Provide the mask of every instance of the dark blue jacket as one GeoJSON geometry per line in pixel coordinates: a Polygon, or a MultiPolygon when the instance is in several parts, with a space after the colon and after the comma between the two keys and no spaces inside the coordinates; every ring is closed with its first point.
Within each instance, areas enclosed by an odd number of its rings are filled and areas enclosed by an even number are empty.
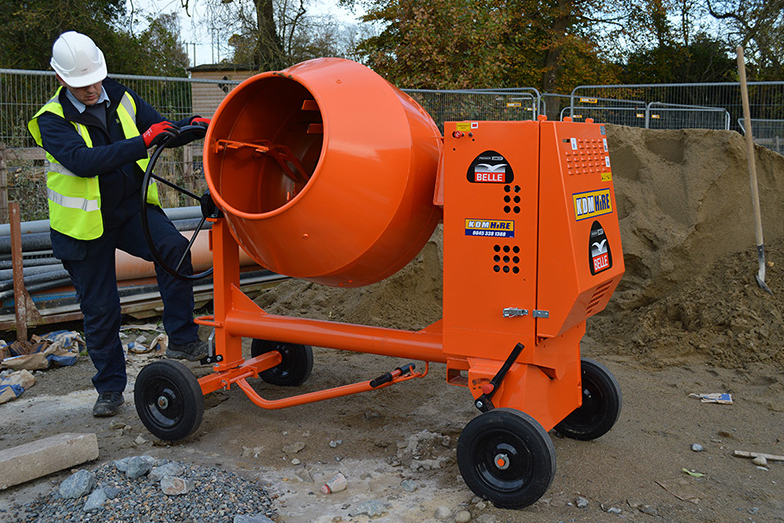
{"type": "MultiPolygon", "coordinates": [[[[110,100],[107,112],[106,126],[97,118],[87,112],[79,113],[67,97],[65,87],[61,90],[59,98],[65,119],[47,111],[39,117],[39,126],[44,149],[57,159],[60,163],[76,175],[87,177],[98,175],[101,195],[101,210],[105,229],[117,227],[139,210],[142,172],[135,161],[147,157],[147,149],[141,136],[125,139],[117,114],[117,108],[126,90],[135,99],[137,128],[142,134],[152,125],[165,120],[156,110],[134,92],[116,81],[106,78],[102,84],[110,100]],[[89,129],[93,147],[88,147],[73,125],[72,121],[86,125],[89,129]]],[[[79,241],[52,230],[54,255],[62,259],[80,259],[84,249],[79,247],[79,241]]],[[[196,138],[192,136],[173,140],[171,146],[181,145],[196,138]]],[[[174,123],[179,126],[188,125],[193,116],[174,123]]]]}

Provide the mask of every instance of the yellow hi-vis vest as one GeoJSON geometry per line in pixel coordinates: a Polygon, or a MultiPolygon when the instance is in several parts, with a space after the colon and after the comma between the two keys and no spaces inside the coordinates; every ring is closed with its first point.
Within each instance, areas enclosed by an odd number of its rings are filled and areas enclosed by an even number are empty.
{"type": "MultiPolygon", "coordinates": [[[[101,212],[101,200],[98,176],[86,177],[78,176],[60,164],[47,150],[45,166],[47,173],[47,193],[51,228],[71,237],[82,240],[93,240],[103,235],[103,224],[101,212]]],[[[136,104],[131,95],[125,92],[117,109],[117,113],[125,138],[132,138],[140,135],[136,122],[136,104]]],[[[43,147],[38,118],[47,111],[64,118],[63,108],[59,101],[61,86],[55,94],[34,116],[28,124],[28,129],[39,146],[43,147]]],[[[88,147],[93,147],[87,126],[76,122],[71,122],[88,147]]],[[[160,205],[156,183],[152,180],[147,195],[147,203],[160,205]]],[[[142,158],[135,163],[145,172],[149,162],[149,158],[142,158]]]]}

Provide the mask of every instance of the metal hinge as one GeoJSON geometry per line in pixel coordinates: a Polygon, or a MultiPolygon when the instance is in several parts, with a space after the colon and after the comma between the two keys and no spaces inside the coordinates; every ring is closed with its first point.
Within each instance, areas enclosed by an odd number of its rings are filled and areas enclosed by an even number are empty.
{"type": "MultiPolygon", "coordinates": [[[[503,309],[503,317],[507,318],[524,316],[529,313],[529,309],[523,309],[512,307],[508,307],[503,309]]],[[[549,311],[542,310],[538,310],[534,309],[531,312],[532,317],[537,318],[549,318],[549,311]]]]}

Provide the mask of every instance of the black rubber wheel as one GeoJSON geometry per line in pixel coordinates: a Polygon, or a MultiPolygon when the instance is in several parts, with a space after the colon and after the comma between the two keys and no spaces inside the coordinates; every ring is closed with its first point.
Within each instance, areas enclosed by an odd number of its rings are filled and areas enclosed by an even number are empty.
{"type": "Polygon", "coordinates": [[[254,339],[251,345],[251,353],[252,357],[273,351],[279,351],[282,356],[282,362],[276,366],[260,373],[259,376],[267,383],[278,386],[299,386],[307,380],[311,373],[313,365],[313,357],[312,348],[306,345],[294,344],[264,340],[254,339]]]}
{"type": "Polygon", "coordinates": [[[556,426],[555,430],[565,437],[580,440],[592,440],[598,438],[608,432],[618,420],[621,411],[622,399],[620,386],[610,371],[602,364],[589,359],[581,359],[582,388],[583,393],[581,406],[574,411],[556,426]]]}
{"type": "Polygon", "coordinates": [[[134,396],[137,413],[145,426],[154,436],[167,441],[177,441],[187,437],[197,430],[202,420],[204,411],[204,398],[199,383],[191,371],[180,362],[171,360],[160,360],[144,367],[137,377],[134,389],[134,396]]]}
{"type": "Polygon", "coordinates": [[[481,414],[468,423],[459,437],[457,451],[457,461],[463,479],[474,494],[490,501],[498,508],[523,508],[536,502],[548,489],[555,475],[556,463],[555,450],[551,439],[541,425],[531,416],[513,409],[498,408],[481,414]]]}
{"type": "MultiPolygon", "coordinates": [[[[195,241],[206,221],[207,217],[211,217],[208,213],[208,209],[215,209],[214,203],[209,195],[209,191],[203,195],[199,196],[185,189],[154,174],[153,170],[161,154],[169,144],[177,136],[171,136],[164,139],[152,153],[142,181],[141,192],[141,217],[142,230],[154,261],[165,271],[175,277],[184,280],[198,280],[210,276],[213,272],[213,266],[199,273],[189,274],[180,271],[186,257],[190,252],[195,241]],[[147,218],[147,212],[150,205],[147,200],[150,184],[153,179],[193,199],[200,204],[202,211],[202,217],[193,234],[185,251],[176,266],[172,267],[164,262],[152,238],[147,218]]],[[[203,136],[206,130],[202,125],[188,125],[180,128],[179,134],[192,133],[203,136]]]]}

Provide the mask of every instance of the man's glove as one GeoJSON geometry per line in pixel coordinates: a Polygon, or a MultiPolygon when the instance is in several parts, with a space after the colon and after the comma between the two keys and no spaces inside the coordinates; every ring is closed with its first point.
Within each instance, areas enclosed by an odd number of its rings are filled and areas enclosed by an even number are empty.
{"type": "Polygon", "coordinates": [[[166,121],[162,121],[151,126],[146,130],[142,136],[145,144],[147,148],[160,144],[165,138],[179,135],[179,128],[171,122],[166,121]]]}
{"type": "Polygon", "coordinates": [[[191,119],[190,124],[204,126],[202,127],[207,128],[209,125],[211,120],[208,118],[204,118],[199,116],[195,116],[191,119]]]}

